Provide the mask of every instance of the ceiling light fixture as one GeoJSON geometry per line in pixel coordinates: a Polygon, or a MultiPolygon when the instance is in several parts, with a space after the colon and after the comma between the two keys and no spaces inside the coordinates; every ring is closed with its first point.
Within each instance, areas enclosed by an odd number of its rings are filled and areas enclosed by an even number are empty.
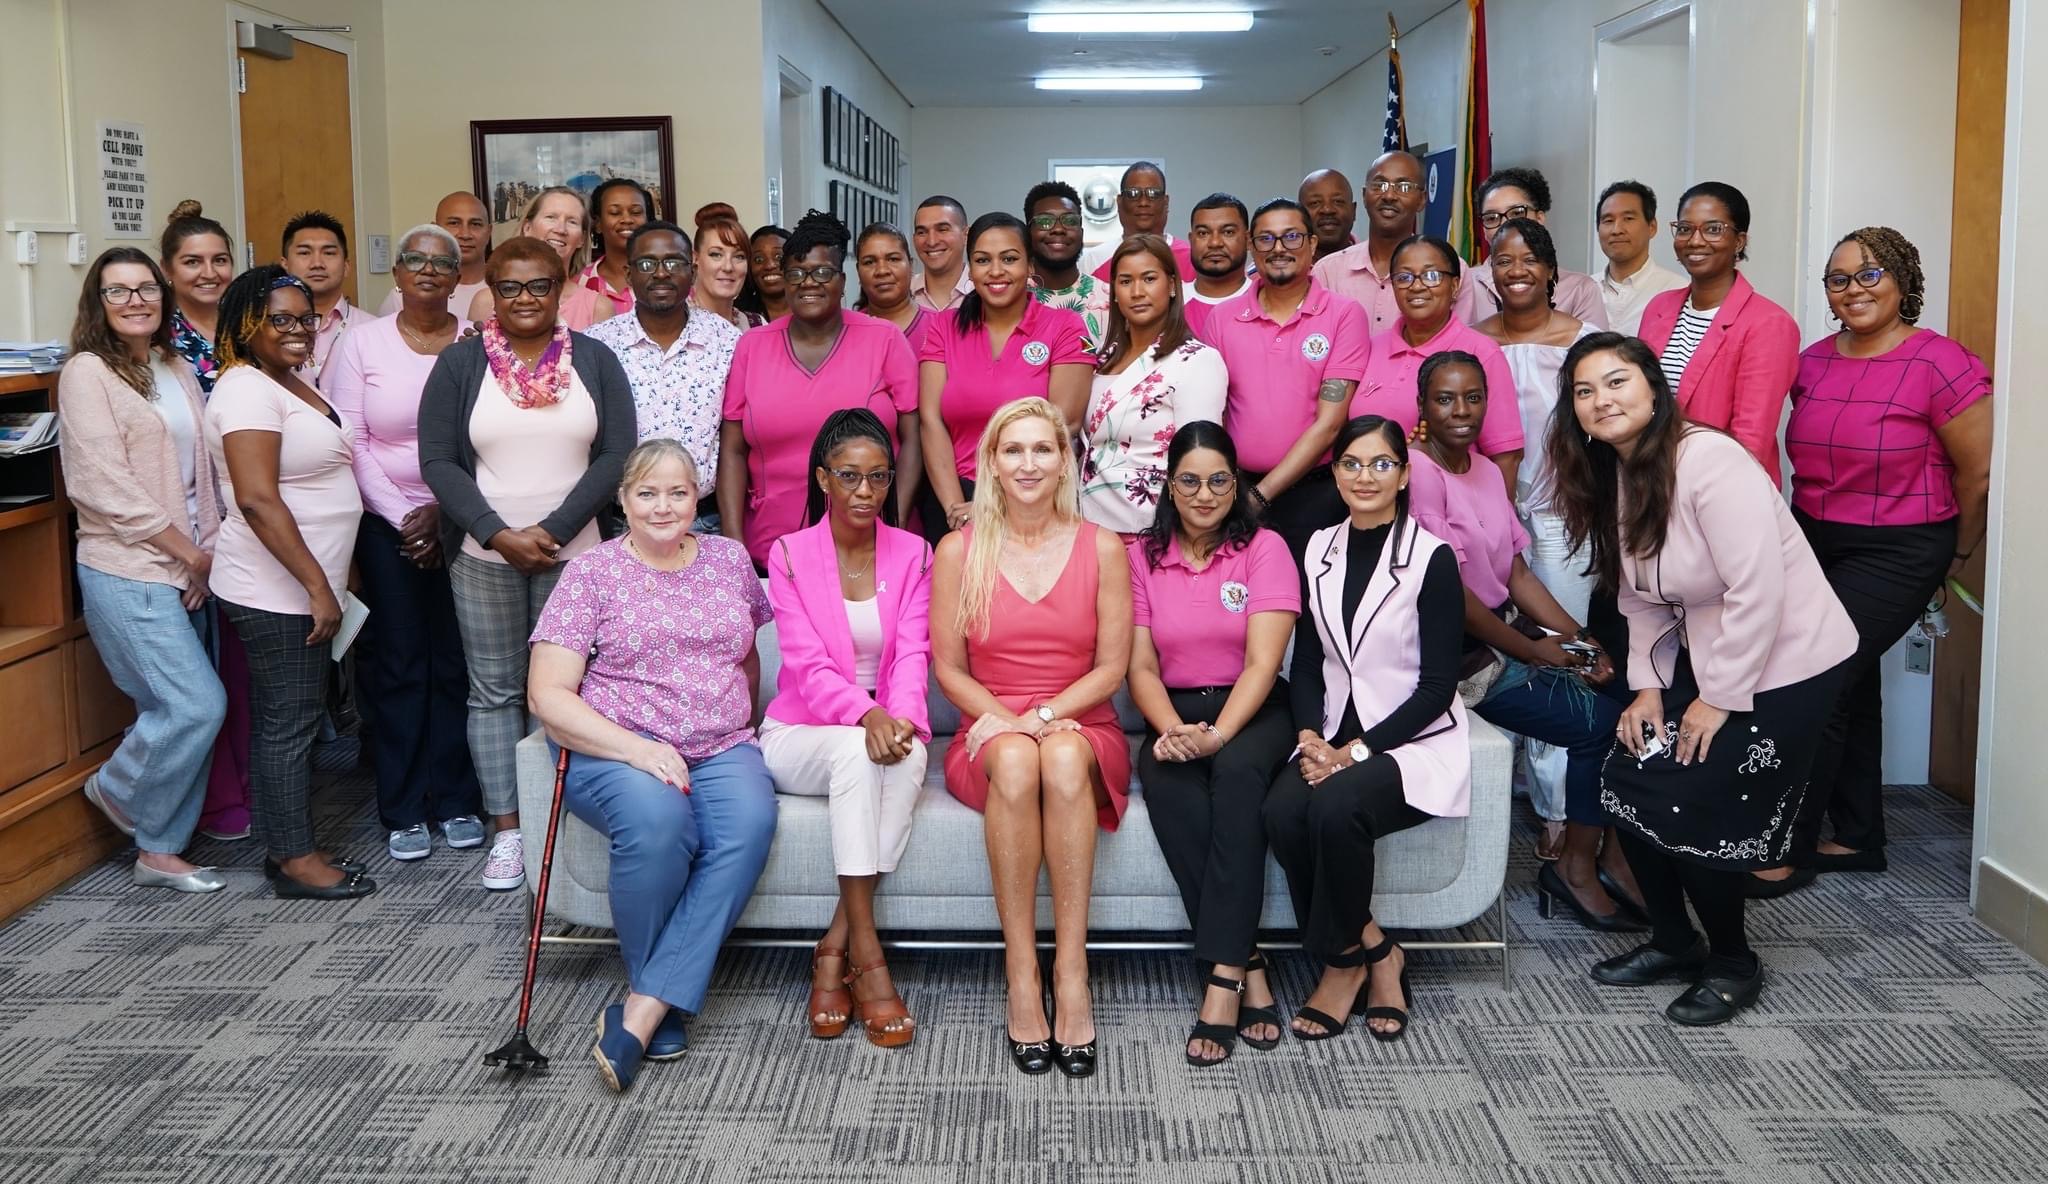
{"type": "Polygon", "coordinates": [[[1203,88],[1203,79],[1196,76],[1164,76],[1140,77],[1093,75],[1039,77],[1035,79],[1036,89],[1048,91],[1113,91],[1136,92],[1198,91],[1203,88]]]}
{"type": "Polygon", "coordinates": [[[1159,12],[1056,12],[1032,13],[1027,16],[1027,28],[1034,33],[1091,34],[1209,32],[1245,32],[1253,26],[1254,14],[1247,10],[1225,11],[1159,12]]]}

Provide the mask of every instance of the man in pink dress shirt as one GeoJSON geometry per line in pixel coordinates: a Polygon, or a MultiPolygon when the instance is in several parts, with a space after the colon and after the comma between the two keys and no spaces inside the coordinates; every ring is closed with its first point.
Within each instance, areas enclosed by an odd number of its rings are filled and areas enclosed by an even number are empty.
{"type": "MultiPolygon", "coordinates": [[[[1550,188],[1540,172],[1532,168],[1511,168],[1494,171],[1482,184],[1479,197],[1479,229],[1489,239],[1509,219],[1525,217],[1543,224],[1551,204],[1550,188]]],[[[1559,267],[1552,302],[1556,308],[1599,330],[1608,327],[1605,301],[1598,282],[1591,275],[1559,267]]],[[[1453,315],[1464,324],[1475,325],[1500,311],[1500,302],[1490,267],[1474,266],[1467,270],[1453,315]]]]}
{"type": "Polygon", "coordinates": [[[923,269],[911,282],[911,295],[915,302],[932,312],[945,312],[956,308],[972,288],[965,263],[966,233],[969,221],[960,202],[947,195],[935,195],[924,199],[914,214],[913,247],[923,264],[923,269]]]}
{"type": "Polygon", "coordinates": [[[290,219],[283,232],[280,261],[289,273],[303,281],[312,293],[314,312],[321,318],[312,355],[301,368],[302,374],[318,389],[322,372],[336,356],[336,351],[352,326],[372,319],[366,311],[354,308],[341,293],[352,271],[348,255],[346,230],[337,218],[321,210],[307,210],[290,219]]]}
{"type": "Polygon", "coordinates": [[[1366,240],[1317,260],[1312,271],[1316,281],[1330,291],[1354,300],[1365,310],[1374,337],[1395,326],[1400,318],[1397,296],[1391,284],[1391,257],[1396,245],[1416,231],[1427,199],[1422,161],[1406,151],[1392,151],[1374,160],[1362,191],[1368,219],[1368,234],[1366,240]]]}

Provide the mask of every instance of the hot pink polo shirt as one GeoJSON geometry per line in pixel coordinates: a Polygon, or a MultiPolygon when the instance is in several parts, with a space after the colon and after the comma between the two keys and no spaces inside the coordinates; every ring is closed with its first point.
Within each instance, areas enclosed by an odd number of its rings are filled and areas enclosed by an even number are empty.
{"type": "Polygon", "coordinates": [[[1094,365],[1094,358],[1087,348],[1085,323],[1077,312],[1040,305],[1026,295],[1022,317],[998,355],[992,355],[986,324],[963,334],[953,311],[938,316],[926,332],[920,360],[945,365],[946,378],[941,397],[941,414],[953,441],[958,475],[972,480],[976,473],[976,451],[983,431],[996,409],[1017,398],[1047,396],[1052,367],[1065,364],[1094,365]]]}
{"type": "Polygon", "coordinates": [[[1422,347],[1408,345],[1399,325],[1374,339],[1371,359],[1351,404],[1351,416],[1377,414],[1397,422],[1412,433],[1418,420],[1418,374],[1423,363],[1431,354],[1458,349],[1478,357],[1486,379],[1487,405],[1477,442],[1477,450],[1487,456],[1523,449],[1525,441],[1520,419],[1518,389],[1514,375],[1497,343],[1453,317],[1422,347]]]}
{"type": "Polygon", "coordinates": [[[1261,474],[1273,468],[1315,420],[1318,387],[1326,379],[1359,380],[1367,371],[1372,346],[1366,316],[1355,303],[1337,296],[1313,281],[1293,319],[1283,326],[1272,319],[1258,302],[1264,280],[1255,277],[1246,293],[1215,306],[1207,317],[1205,340],[1221,353],[1230,377],[1224,423],[1236,444],[1243,469],[1261,474]]]}
{"type": "MultiPolygon", "coordinates": [[[[1184,284],[1192,284],[1196,275],[1192,262],[1191,249],[1185,240],[1166,234],[1170,250],[1176,261],[1178,273],[1184,284]]],[[[1108,249],[1094,266],[1086,269],[1093,277],[1106,283],[1111,282],[1110,262],[1122,241],[1120,237],[1107,244],[1108,249]]]]}
{"type": "Polygon", "coordinates": [[[1466,473],[1453,473],[1440,466],[1423,448],[1410,449],[1409,509],[1417,523],[1452,546],[1458,558],[1462,584],[1489,608],[1497,608],[1509,600],[1508,583],[1514,557],[1528,548],[1530,541],[1509,499],[1500,469],[1484,455],[1472,455],[1466,473]]]}
{"type": "Polygon", "coordinates": [[[1134,626],[1150,628],[1164,685],[1177,689],[1233,685],[1244,670],[1248,622],[1253,614],[1270,611],[1300,614],[1301,576],[1284,541],[1274,531],[1259,529],[1247,546],[1221,548],[1201,572],[1190,569],[1181,553],[1178,536],[1171,540],[1156,570],[1146,563],[1143,538],[1131,540],[1127,549],[1131,571],[1134,626]]]}
{"type": "Polygon", "coordinates": [[[804,368],[796,359],[788,335],[791,318],[783,317],[742,334],[735,347],[724,390],[723,419],[739,422],[748,447],[748,491],[743,533],[748,551],[757,563],[764,563],[772,541],[799,528],[810,483],[809,454],[820,426],[833,411],[862,406],[877,414],[895,444],[898,416],[917,411],[917,369],[909,344],[895,324],[847,310],[841,335],[815,373],[804,368]]]}

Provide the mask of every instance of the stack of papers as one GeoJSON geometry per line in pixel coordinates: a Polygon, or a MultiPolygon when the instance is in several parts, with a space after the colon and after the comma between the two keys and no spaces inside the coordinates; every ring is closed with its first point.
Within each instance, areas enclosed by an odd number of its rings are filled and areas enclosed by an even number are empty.
{"type": "Polygon", "coordinates": [[[62,366],[67,350],[62,341],[33,342],[12,341],[0,341],[0,374],[51,371],[62,366]]]}
{"type": "Polygon", "coordinates": [[[58,444],[58,420],[55,412],[12,412],[0,414],[0,457],[16,456],[45,450],[58,444]]]}

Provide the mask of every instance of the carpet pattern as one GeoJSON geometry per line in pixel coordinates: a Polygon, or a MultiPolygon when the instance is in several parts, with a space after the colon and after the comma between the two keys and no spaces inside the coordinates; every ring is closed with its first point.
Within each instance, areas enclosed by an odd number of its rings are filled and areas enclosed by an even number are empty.
{"type": "MultiPolygon", "coordinates": [[[[605,1090],[588,1058],[593,1016],[619,993],[622,973],[610,949],[545,949],[533,1031],[554,1070],[518,1080],[481,1066],[479,1056],[509,1035],[524,951],[519,899],[476,886],[481,850],[391,864],[360,773],[332,781],[320,796],[321,832],[337,849],[367,857],[383,891],[350,905],[272,899],[246,843],[195,852],[230,869],[231,888],[208,898],[130,888],[126,856],[101,866],[0,929],[0,1183],[119,1184],[146,1181],[457,1184],[773,1181],[1055,1184],[1513,1181],[1517,1184],[1985,1184],[2048,1180],[2048,972],[1970,917],[1965,901],[1969,814],[1928,788],[1890,793],[1891,873],[1825,876],[1814,889],[1752,907],[1752,936],[1772,974],[1762,1005],[1723,1029],[1682,1030],[1660,1016],[1678,986],[1631,990],[1595,985],[1585,967],[1631,943],[1538,916],[1526,835],[1509,874],[1514,973],[1508,990],[1493,955],[1415,953],[1416,1023],[1405,1042],[1381,1046],[1361,1036],[1239,1053],[1223,1068],[1193,1071],[1180,1058],[1195,999],[1192,969],[1178,954],[1099,953],[1092,962],[1102,1069],[1088,1082],[1017,1075],[1001,1043],[1001,959],[994,953],[893,953],[891,965],[921,1028],[911,1049],[885,1053],[856,1035],[821,1043],[803,1034],[807,956],[796,950],[728,950],[683,1060],[648,1067],[624,1098],[605,1090]]],[[[1311,968],[1285,953],[1275,969],[1283,1007],[1305,999],[1311,968]]]]}

